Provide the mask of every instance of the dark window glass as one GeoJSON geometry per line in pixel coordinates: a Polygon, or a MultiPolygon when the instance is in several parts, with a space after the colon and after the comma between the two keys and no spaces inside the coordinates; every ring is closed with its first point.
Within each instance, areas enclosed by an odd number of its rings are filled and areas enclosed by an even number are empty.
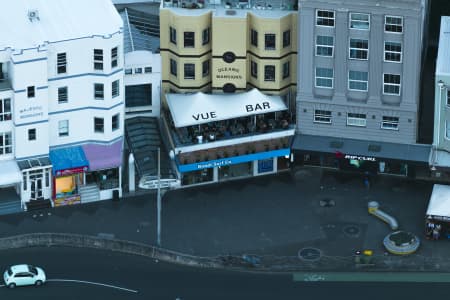
{"type": "Polygon", "coordinates": [[[176,29],[172,27],[170,27],[170,42],[176,45],[177,44],[176,37],[176,29]]]}
{"type": "Polygon", "coordinates": [[[202,76],[205,77],[209,75],[210,69],[210,64],[209,60],[207,60],[202,63],[202,76]]]}
{"type": "Polygon", "coordinates": [[[195,33],[193,32],[184,32],[184,47],[195,47],[195,33]]]}
{"type": "Polygon", "coordinates": [[[94,70],[103,70],[103,50],[101,49],[94,49],[94,70]]]}
{"type": "Polygon", "coordinates": [[[94,117],[94,131],[98,133],[103,133],[104,131],[104,119],[102,118],[94,117]]]}
{"type": "Polygon", "coordinates": [[[57,56],[57,73],[59,74],[68,72],[67,71],[67,60],[66,53],[58,53],[57,56]]]}
{"type": "Polygon", "coordinates": [[[111,67],[113,68],[118,66],[118,49],[119,48],[115,47],[111,49],[111,67]]]}
{"type": "Polygon", "coordinates": [[[150,84],[144,84],[140,85],[127,85],[125,88],[125,106],[128,107],[136,107],[141,106],[152,105],[152,85],[150,84]]]}
{"type": "Polygon", "coordinates": [[[177,62],[175,60],[171,59],[170,60],[170,73],[175,76],[177,76],[177,62]]]}
{"type": "Polygon", "coordinates": [[[290,46],[291,42],[291,35],[290,30],[288,30],[283,32],[283,48],[286,47],[290,46]]]}
{"type": "Polygon", "coordinates": [[[112,82],[112,98],[119,96],[120,91],[119,80],[117,80],[112,82]]]}
{"type": "Polygon", "coordinates": [[[27,96],[28,98],[32,98],[35,97],[35,86],[28,86],[27,89],[27,96]]]}
{"type": "Polygon", "coordinates": [[[255,78],[257,78],[258,68],[257,63],[255,61],[251,61],[251,76],[255,78]]]}
{"type": "Polygon", "coordinates": [[[285,62],[283,65],[283,79],[284,79],[290,76],[290,62],[285,62]]]}
{"type": "Polygon", "coordinates": [[[94,98],[97,99],[104,99],[104,85],[100,83],[95,83],[94,86],[94,98]]]}
{"type": "Polygon", "coordinates": [[[112,131],[114,131],[118,129],[119,129],[119,114],[115,114],[117,115],[112,116],[112,131]]]}
{"type": "Polygon", "coordinates": [[[36,140],[36,129],[29,129],[28,132],[28,139],[29,141],[36,140]]]}
{"type": "Polygon", "coordinates": [[[68,88],[66,87],[59,87],[58,90],[58,103],[67,103],[68,101],[68,88]]]}
{"type": "Polygon", "coordinates": [[[258,33],[257,31],[252,29],[251,32],[251,44],[256,47],[258,46],[258,33]]]}
{"type": "Polygon", "coordinates": [[[184,79],[195,79],[195,64],[184,64],[184,79]]]}
{"type": "Polygon", "coordinates": [[[265,34],[265,49],[268,50],[275,50],[275,34],[265,34]]]}
{"type": "Polygon", "coordinates": [[[275,66],[273,65],[266,65],[264,68],[264,80],[267,81],[275,81],[275,66]]]}
{"type": "Polygon", "coordinates": [[[207,28],[203,30],[202,37],[202,45],[208,44],[210,40],[210,28],[207,28]]]}

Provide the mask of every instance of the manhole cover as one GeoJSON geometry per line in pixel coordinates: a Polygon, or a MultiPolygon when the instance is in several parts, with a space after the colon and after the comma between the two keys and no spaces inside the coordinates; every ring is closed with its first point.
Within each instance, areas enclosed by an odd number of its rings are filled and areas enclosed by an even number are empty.
{"type": "Polygon", "coordinates": [[[321,252],[319,249],[315,248],[304,248],[299,250],[298,255],[300,259],[308,261],[314,261],[319,260],[321,256],[321,252]]]}
{"type": "Polygon", "coordinates": [[[319,203],[321,207],[331,207],[335,206],[335,201],[329,198],[325,198],[321,200],[320,199],[319,203]]]}
{"type": "Polygon", "coordinates": [[[360,228],[358,226],[354,225],[348,225],[343,228],[344,235],[345,234],[350,237],[358,237],[360,232],[360,228]]]}

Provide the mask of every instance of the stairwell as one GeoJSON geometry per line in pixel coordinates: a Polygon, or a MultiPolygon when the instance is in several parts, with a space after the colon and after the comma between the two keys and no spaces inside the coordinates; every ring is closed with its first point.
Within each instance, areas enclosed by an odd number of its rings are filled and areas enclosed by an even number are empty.
{"type": "Polygon", "coordinates": [[[100,193],[99,188],[94,184],[90,184],[92,185],[87,185],[79,187],[78,190],[81,197],[81,203],[87,203],[97,201],[101,200],[100,199],[100,193]]]}

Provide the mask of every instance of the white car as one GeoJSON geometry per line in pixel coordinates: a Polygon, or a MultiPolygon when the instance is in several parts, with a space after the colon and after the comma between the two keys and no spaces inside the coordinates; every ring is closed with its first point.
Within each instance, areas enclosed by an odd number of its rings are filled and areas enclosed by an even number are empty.
{"type": "Polygon", "coordinates": [[[45,283],[46,279],[45,272],[41,268],[30,265],[24,264],[16,265],[12,266],[5,271],[3,276],[5,284],[8,288],[13,288],[17,286],[34,285],[39,286],[45,283]]]}

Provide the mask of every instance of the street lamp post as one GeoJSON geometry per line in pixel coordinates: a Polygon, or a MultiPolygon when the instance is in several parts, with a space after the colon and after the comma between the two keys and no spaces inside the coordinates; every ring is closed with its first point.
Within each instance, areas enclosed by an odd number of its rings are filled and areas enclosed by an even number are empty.
{"type": "Polygon", "coordinates": [[[158,165],[157,177],[158,181],[157,192],[157,244],[159,248],[161,245],[161,194],[160,167],[160,148],[158,147],[157,155],[158,165]]]}
{"type": "Polygon", "coordinates": [[[435,164],[436,165],[438,146],[439,148],[440,135],[441,119],[442,93],[445,86],[443,81],[439,80],[438,83],[439,88],[438,109],[437,114],[438,112],[437,120],[438,118],[438,122],[436,138],[433,141],[434,147],[432,162],[432,171],[436,170],[435,164]]]}

